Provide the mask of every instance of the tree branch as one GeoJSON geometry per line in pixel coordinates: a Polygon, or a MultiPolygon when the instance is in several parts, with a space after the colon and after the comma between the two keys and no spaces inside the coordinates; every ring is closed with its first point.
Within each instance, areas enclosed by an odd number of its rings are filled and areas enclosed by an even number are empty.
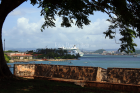
{"type": "Polygon", "coordinates": [[[28,0],[2,0],[1,5],[0,3],[0,8],[1,14],[5,13],[3,14],[8,14],[20,5],[24,2],[28,0]]]}
{"type": "Polygon", "coordinates": [[[113,18],[110,13],[111,13],[115,14],[112,12],[107,12],[105,9],[98,6],[96,6],[93,4],[87,4],[92,6],[98,8],[101,10],[102,10],[108,14],[110,18],[113,18]]]}

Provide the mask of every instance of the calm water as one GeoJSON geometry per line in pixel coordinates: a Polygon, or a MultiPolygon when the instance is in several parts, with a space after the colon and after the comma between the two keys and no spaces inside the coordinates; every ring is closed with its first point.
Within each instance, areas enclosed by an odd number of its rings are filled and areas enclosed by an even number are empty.
{"type": "MultiPolygon", "coordinates": [[[[34,61],[34,62],[32,61],[28,63],[21,62],[11,63],[6,63],[9,65],[14,66],[14,64],[35,64],[33,63],[38,64],[49,64],[60,65],[64,65],[79,66],[88,66],[97,67],[101,67],[107,69],[109,67],[114,67],[129,68],[140,68],[140,57],[136,57],[124,55],[83,55],[85,56],[78,58],[81,60],[71,60],[71,64],[70,61],[34,61]]],[[[10,69],[13,74],[13,70],[11,67],[10,69]]]]}

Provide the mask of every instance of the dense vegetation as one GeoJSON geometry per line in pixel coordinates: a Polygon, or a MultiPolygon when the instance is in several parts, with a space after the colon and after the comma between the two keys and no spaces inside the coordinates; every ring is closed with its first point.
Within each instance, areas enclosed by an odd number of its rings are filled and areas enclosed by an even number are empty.
{"type": "Polygon", "coordinates": [[[34,58],[41,59],[45,59],[43,58],[47,59],[45,58],[51,59],[49,58],[58,59],[76,59],[74,58],[78,59],[79,56],[77,55],[78,56],[68,54],[66,55],[60,55],[56,53],[51,52],[53,53],[49,52],[51,53],[39,55],[34,58]]]}
{"type": "Polygon", "coordinates": [[[6,50],[8,51],[4,51],[4,53],[7,53],[18,52],[18,51],[6,50]]]}
{"type": "Polygon", "coordinates": [[[49,59],[51,58],[56,59],[75,59],[76,58],[77,59],[81,56],[79,54],[75,55],[77,56],[68,54],[66,50],[62,50],[50,49],[43,49],[39,51],[38,52],[38,53],[31,51],[27,52],[30,53],[32,52],[32,55],[38,54],[42,54],[35,57],[33,58],[42,59],[46,58],[49,59]]]}
{"type": "Polygon", "coordinates": [[[98,49],[100,50],[97,50],[93,53],[104,53],[102,52],[107,50],[102,49],[98,49]]]}
{"type": "Polygon", "coordinates": [[[5,59],[8,64],[10,62],[8,61],[12,59],[11,58],[5,54],[4,55],[5,59]]]}

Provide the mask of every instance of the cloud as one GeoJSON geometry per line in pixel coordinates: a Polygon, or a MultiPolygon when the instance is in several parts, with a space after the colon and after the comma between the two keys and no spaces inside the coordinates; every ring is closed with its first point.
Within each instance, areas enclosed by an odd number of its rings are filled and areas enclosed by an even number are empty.
{"type": "MultiPolygon", "coordinates": [[[[115,40],[107,38],[105,40],[105,35],[102,33],[108,28],[109,24],[105,19],[98,19],[94,22],[91,23],[91,25],[85,26],[84,25],[83,29],[80,29],[74,25],[73,24],[71,28],[61,27],[60,26],[62,20],[60,19],[62,18],[56,17],[56,27],[52,28],[46,28],[42,33],[40,30],[41,26],[44,22],[44,18],[42,18],[36,22],[30,22],[30,19],[29,19],[25,17],[21,17],[17,19],[17,25],[12,29],[3,31],[3,38],[5,38],[7,43],[6,42],[6,46],[17,48],[43,48],[47,46],[50,48],[56,48],[64,46],[67,47],[71,47],[74,45],[75,45],[80,48],[96,50],[101,48],[108,49],[116,48],[118,49],[120,45],[115,43],[115,40]]],[[[117,32],[116,37],[116,38],[118,41],[120,37],[121,37],[117,32]]]]}
{"type": "Polygon", "coordinates": [[[8,46],[12,46],[16,45],[19,47],[38,47],[42,47],[47,45],[51,47],[55,47],[55,43],[59,44],[60,45],[64,45],[65,43],[69,43],[69,45],[76,44],[80,46],[85,46],[89,45],[88,47],[92,45],[91,42],[96,42],[98,40],[98,41],[103,37],[101,32],[102,32],[101,28],[105,28],[106,27],[101,27],[105,25],[105,22],[102,22],[105,20],[98,20],[90,25],[89,26],[85,26],[85,29],[80,29],[77,27],[73,25],[73,27],[71,28],[64,28],[60,27],[61,18],[56,18],[56,28],[45,28],[47,29],[43,32],[40,32],[41,25],[43,24],[44,20],[42,17],[38,22],[34,23],[30,23],[30,20],[24,17],[20,17],[22,18],[18,18],[17,22],[17,26],[12,29],[11,31],[7,31],[7,33],[3,33],[5,37],[11,36],[9,40],[9,41],[12,40],[14,44],[12,45],[12,44],[8,46]],[[100,34],[100,38],[101,37],[99,40],[97,38],[99,38],[99,36],[95,36],[93,37],[89,35],[89,33],[93,33],[98,34],[96,33],[100,34]],[[88,41],[87,41],[86,37],[87,38],[88,36],[88,41]],[[98,32],[93,32],[95,30],[98,32]],[[97,27],[99,28],[94,28],[97,27]]]}
{"type": "Polygon", "coordinates": [[[10,14],[9,12],[9,16],[24,16],[28,14],[32,14],[35,13],[40,12],[40,9],[30,8],[29,8],[23,7],[25,8],[20,8],[13,10],[10,14]]]}

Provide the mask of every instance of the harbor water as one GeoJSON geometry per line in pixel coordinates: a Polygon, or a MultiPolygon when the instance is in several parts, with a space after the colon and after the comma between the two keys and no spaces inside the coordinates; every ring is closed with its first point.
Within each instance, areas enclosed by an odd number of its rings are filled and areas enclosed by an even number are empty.
{"type": "MultiPolygon", "coordinates": [[[[23,62],[8,63],[6,64],[11,65],[11,67],[15,66],[13,65],[16,64],[45,64],[58,65],[62,65],[77,66],[84,66],[99,67],[107,69],[107,68],[112,67],[127,68],[140,68],[140,57],[134,57],[131,55],[85,55],[81,57],[80,56],[79,60],[75,60],[61,61],[39,61],[23,62]]],[[[10,69],[13,74],[13,69],[14,68],[10,68],[10,69]]]]}

